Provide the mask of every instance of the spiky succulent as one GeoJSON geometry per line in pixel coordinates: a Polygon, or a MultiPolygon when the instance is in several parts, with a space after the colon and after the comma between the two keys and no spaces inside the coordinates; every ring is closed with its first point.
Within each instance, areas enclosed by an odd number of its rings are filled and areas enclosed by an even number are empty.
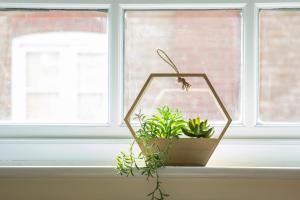
{"type": "Polygon", "coordinates": [[[207,120],[201,121],[200,118],[193,118],[195,119],[190,119],[187,124],[188,124],[188,126],[182,128],[182,131],[186,136],[200,138],[211,138],[214,133],[214,128],[210,126],[207,122],[207,120]]]}

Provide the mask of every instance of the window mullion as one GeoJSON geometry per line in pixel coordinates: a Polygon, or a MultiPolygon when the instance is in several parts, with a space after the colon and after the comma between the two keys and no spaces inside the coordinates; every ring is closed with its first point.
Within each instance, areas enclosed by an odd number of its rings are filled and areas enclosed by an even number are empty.
{"type": "Polygon", "coordinates": [[[120,24],[119,17],[120,13],[119,10],[119,6],[117,3],[110,4],[108,22],[109,31],[108,29],[109,47],[109,89],[110,93],[109,96],[109,114],[110,126],[116,128],[120,125],[121,108],[120,104],[121,100],[121,92],[122,90],[120,86],[119,81],[121,76],[119,68],[119,60],[120,56],[119,51],[120,47],[119,46],[120,42],[119,41],[120,29],[119,22],[120,24]]]}
{"type": "Polygon", "coordinates": [[[242,93],[244,95],[243,106],[244,125],[247,127],[252,127],[256,124],[257,108],[257,97],[258,93],[257,80],[257,50],[258,47],[257,42],[257,20],[255,3],[249,3],[244,9],[244,65],[244,69],[243,76],[242,80],[244,80],[243,84],[242,93]]]}

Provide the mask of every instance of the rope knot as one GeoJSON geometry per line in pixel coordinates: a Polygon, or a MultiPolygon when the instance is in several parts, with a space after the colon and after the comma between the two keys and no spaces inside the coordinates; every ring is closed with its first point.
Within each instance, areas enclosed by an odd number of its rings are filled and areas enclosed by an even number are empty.
{"type": "Polygon", "coordinates": [[[184,78],[180,77],[178,77],[177,81],[178,83],[182,83],[182,88],[183,90],[187,90],[188,92],[188,90],[191,86],[184,78]]]}
{"type": "MultiPolygon", "coordinates": [[[[178,69],[171,59],[169,57],[163,50],[159,49],[157,49],[157,54],[168,64],[174,69],[177,74],[180,74],[178,69]]],[[[177,82],[182,84],[182,89],[188,91],[188,90],[191,86],[185,79],[185,78],[178,76],[177,82]]]]}

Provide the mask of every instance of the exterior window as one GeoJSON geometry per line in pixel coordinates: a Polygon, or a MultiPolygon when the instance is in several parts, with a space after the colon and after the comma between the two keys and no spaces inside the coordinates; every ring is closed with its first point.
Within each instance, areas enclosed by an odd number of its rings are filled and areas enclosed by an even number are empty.
{"type": "MultiPolygon", "coordinates": [[[[262,0],[250,1],[238,0],[234,2],[220,1],[212,3],[204,0],[194,1],[181,0],[165,3],[160,0],[143,1],[137,4],[128,0],[91,1],[87,3],[64,0],[58,3],[42,0],[37,3],[30,1],[21,3],[15,0],[8,3],[0,3],[0,138],[70,137],[75,138],[130,138],[130,133],[122,120],[150,73],[175,73],[172,68],[156,55],[156,48],[164,49],[182,73],[206,73],[233,120],[233,124],[229,129],[225,137],[232,138],[299,138],[300,112],[300,45],[300,4],[296,2],[285,3],[271,0],[266,3],[262,0]]],[[[172,86],[157,90],[159,87],[171,85],[168,79],[153,85],[149,94],[143,96],[143,113],[147,115],[152,114],[155,108],[165,105],[182,110],[184,115],[206,117],[218,130],[223,126],[224,118],[217,109],[205,88],[198,81],[196,90],[190,91],[190,97],[199,99],[193,105],[182,98],[181,90],[172,86]]]]}
{"type": "Polygon", "coordinates": [[[282,10],[261,10],[259,14],[259,26],[260,52],[259,56],[260,70],[260,85],[259,108],[259,117],[262,123],[265,122],[300,122],[300,95],[300,45],[300,11],[295,9],[286,9],[282,10]]]}
{"type": "Polygon", "coordinates": [[[0,51],[4,53],[0,59],[0,120],[19,123],[85,123],[89,122],[102,123],[108,123],[108,73],[107,16],[106,12],[96,11],[79,11],[45,10],[41,11],[33,10],[24,10],[20,11],[0,11],[0,51]]]}
{"type": "MultiPolygon", "coordinates": [[[[124,111],[126,112],[141,88],[144,82],[150,73],[162,73],[175,72],[155,54],[155,48],[161,48],[167,51],[179,68],[180,72],[187,73],[207,73],[215,87],[235,121],[241,120],[241,64],[242,22],[240,10],[190,10],[136,11],[130,10],[125,12],[124,65],[124,111]]],[[[158,107],[152,104],[159,105],[161,96],[172,97],[170,98],[164,98],[166,105],[173,105],[174,108],[187,107],[183,105],[190,103],[181,98],[175,98],[180,95],[180,90],[169,89],[169,91],[161,90],[164,94],[156,94],[157,89],[153,88],[153,93],[144,97],[145,107],[158,107]]],[[[214,109],[214,102],[204,97],[198,104],[188,106],[192,115],[198,113],[202,107],[204,113],[208,113],[207,117],[215,121],[222,121],[223,119],[219,112],[214,109]]],[[[168,85],[168,83],[163,82],[156,86],[168,85]]],[[[199,92],[195,92],[195,98],[199,98],[199,92]]],[[[210,95],[206,93],[202,95],[210,95]]]]}

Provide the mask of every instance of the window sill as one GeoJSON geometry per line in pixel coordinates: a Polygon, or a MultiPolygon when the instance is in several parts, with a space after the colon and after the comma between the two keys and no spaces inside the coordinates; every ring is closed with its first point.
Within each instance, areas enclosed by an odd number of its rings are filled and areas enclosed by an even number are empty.
{"type": "MultiPolygon", "coordinates": [[[[14,177],[27,176],[31,177],[50,176],[80,176],[117,176],[114,169],[115,157],[120,151],[127,151],[129,140],[33,140],[25,140],[21,141],[5,140],[0,140],[0,177],[14,177]]],[[[300,179],[300,140],[233,140],[225,139],[219,145],[206,167],[167,167],[161,170],[162,176],[208,177],[212,177],[261,178],[283,178],[300,179]]]]}
{"type": "MultiPolygon", "coordinates": [[[[295,179],[300,180],[300,168],[294,167],[295,168],[287,167],[278,167],[274,168],[270,167],[210,167],[167,167],[160,170],[160,176],[165,177],[174,177],[197,178],[225,178],[270,179],[295,179]]],[[[76,166],[71,167],[69,166],[23,166],[15,167],[2,166],[0,169],[0,178],[19,178],[23,177],[38,178],[65,178],[72,177],[70,178],[91,177],[117,177],[117,175],[114,166],[88,166],[90,167],[76,166]]],[[[142,176],[137,174],[135,177],[140,177],[142,176]]]]}

